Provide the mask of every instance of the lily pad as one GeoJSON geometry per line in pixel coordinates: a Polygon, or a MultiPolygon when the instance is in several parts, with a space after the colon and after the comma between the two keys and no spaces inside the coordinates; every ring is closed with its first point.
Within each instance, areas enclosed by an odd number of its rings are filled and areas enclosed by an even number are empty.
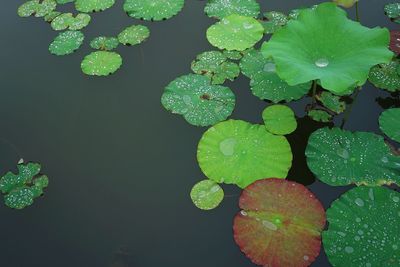
{"type": "Polygon", "coordinates": [[[34,199],[42,195],[43,193],[43,189],[48,186],[48,180],[47,176],[43,175],[39,175],[41,167],[39,163],[30,163],[24,164],[23,162],[18,164],[18,175],[11,172],[6,173],[0,180],[0,190],[4,195],[5,203],[8,207],[16,209],[22,209],[32,204],[33,204],[34,199]]]}
{"type": "Polygon", "coordinates": [[[67,31],[59,34],[50,45],[49,47],[49,51],[53,54],[59,56],[67,55],[72,53],[79,49],[81,46],[84,40],[84,35],[82,32],[78,31],[67,31]]]}
{"type": "Polygon", "coordinates": [[[219,206],[222,201],[224,197],[224,192],[218,184],[213,181],[209,180],[204,180],[197,183],[192,189],[190,195],[192,200],[196,207],[203,210],[209,210],[214,209],[219,206]]]}
{"type": "Polygon", "coordinates": [[[197,56],[195,61],[192,62],[191,67],[194,73],[204,75],[212,79],[212,84],[220,84],[224,83],[227,79],[231,81],[238,77],[240,73],[240,69],[238,65],[234,62],[228,61],[227,57],[221,52],[217,51],[206,51],[197,56]]]}
{"type": "Polygon", "coordinates": [[[118,47],[119,43],[119,41],[116,37],[112,37],[100,36],[95,38],[90,42],[90,46],[94,49],[106,51],[110,51],[113,50],[118,47]]]}
{"type": "Polygon", "coordinates": [[[325,111],[323,110],[313,109],[308,112],[308,116],[314,120],[314,121],[321,122],[328,122],[332,120],[332,115],[325,111]]]}
{"type": "Polygon", "coordinates": [[[280,135],[284,135],[289,134],[295,131],[297,127],[297,123],[294,112],[290,107],[283,105],[270,105],[263,111],[262,115],[265,125],[267,129],[270,133],[280,135]]]}
{"type": "Polygon", "coordinates": [[[352,132],[335,128],[323,128],[316,131],[310,136],[306,150],[307,164],[311,171],[323,182],[333,186],[339,186],[352,184],[373,186],[393,183],[400,184],[400,157],[393,154],[391,150],[384,141],[383,137],[372,133],[364,132],[352,132]]]}
{"type": "Polygon", "coordinates": [[[79,30],[84,28],[90,23],[91,19],[90,15],[86,14],[78,14],[75,18],[72,13],[64,13],[54,18],[51,23],[51,26],[54,30],[59,31],[67,29],[72,30],[79,30]]]}
{"type": "Polygon", "coordinates": [[[132,25],[123,30],[118,36],[118,39],[121,44],[126,45],[136,45],[141,43],[145,41],[150,35],[150,33],[149,28],[143,25],[132,25]]]}
{"type": "Polygon", "coordinates": [[[158,21],[168,19],[178,14],[182,9],[184,5],[184,0],[126,0],[123,7],[125,12],[131,17],[139,19],[150,20],[158,21]]]}
{"type": "Polygon", "coordinates": [[[189,123],[196,126],[208,126],[224,120],[232,114],[235,104],[235,96],[229,88],[217,85],[212,85],[210,79],[205,76],[193,74],[189,74],[178,78],[173,81],[166,87],[162,97],[162,103],[165,108],[173,113],[182,115],[186,120],[189,123]]]}
{"type": "Polygon", "coordinates": [[[269,177],[285,178],[291,166],[293,156],[292,155],[291,148],[287,140],[284,136],[277,136],[269,133],[263,125],[254,125],[244,121],[236,120],[229,120],[217,124],[206,131],[199,142],[197,154],[197,158],[201,169],[208,178],[218,183],[235,184],[242,188],[247,186],[257,180],[269,177]]]}
{"type": "Polygon", "coordinates": [[[96,51],[86,56],[83,60],[81,64],[81,68],[83,72],[88,75],[99,76],[107,76],[114,73],[119,69],[122,64],[122,57],[118,53],[106,51],[96,51]]]}
{"type": "Polygon", "coordinates": [[[380,115],[379,120],[380,129],[389,137],[397,142],[400,142],[400,108],[393,108],[385,111],[380,115]]]}
{"type": "Polygon", "coordinates": [[[327,218],[329,222],[329,228],[322,233],[324,248],[330,262],[334,267],[347,266],[364,266],[368,267],[377,266],[393,267],[400,266],[400,238],[399,240],[400,226],[399,222],[400,214],[400,194],[397,192],[384,187],[371,187],[360,186],[350,190],[337,199],[327,211],[327,218]]]}
{"type": "Polygon", "coordinates": [[[17,12],[20,17],[28,17],[34,15],[36,16],[34,17],[43,17],[54,11],[57,5],[57,4],[55,0],[45,0],[41,1],[37,0],[32,0],[24,3],[20,6],[19,7],[17,12]]]}
{"type": "Polygon", "coordinates": [[[400,3],[391,3],[385,5],[384,10],[387,16],[393,21],[397,23],[400,23],[400,3]]]}
{"type": "Polygon", "coordinates": [[[225,50],[223,51],[224,57],[225,55],[228,59],[235,60],[240,60],[243,56],[241,52],[240,51],[236,51],[232,50],[232,51],[225,50]]]}
{"type": "Polygon", "coordinates": [[[340,97],[332,94],[326,91],[323,91],[322,93],[316,96],[316,97],[325,107],[334,112],[337,114],[341,113],[345,110],[346,106],[346,104],[345,102],[340,100],[340,97]]]}
{"type": "Polygon", "coordinates": [[[221,19],[227,16],[234,14],[251,17],[257,17],[260,12],[260,6],[256,0],[209,0],[205,7],[205,13],[210,17],[221,19]]]}
{"type": "Polygon", "coordinates": [[[329,2],[320,4],[314,9],[306,9],[301,11],[297,19],[289,21],[285,27],[275,33],[268,42],[264,43],[261,49],[265,57],[273,57],[278,75],[291,86],[315,80],[319,80],[322,87],[336,94],[341,94],[351,88],[362,85],[366,82],[370,68],[376,64],[389,63],[393,54],[388,48],[390,36],[388,29],[376,28],[370,29],[348,19],[344,10],[338,7],[333,3],[329,2]]]}
{"type": "Polygon", "coordinates": [[[39,5],[39,0],[30,0],[32,1],[28,1],[19,6],[19,7],[17,12],[20,17],[27,17],[31,16],[35,14],[39,5]]]}
{"type": "Polygon", "coordinates": [[[264,30],[263,26],[255,19],[251,17],[241,16],[236,14],[232,14],[224,18],[220,21],[208,28],[207,33],[207,39],[212,45],[221,49],[242,51],[254,46],[256,43],[262,39],[264,30]]]}
{"type": "Polygon", "coordinates": [[[110,8],[115,4],[115,0],[75,0],[75,7],[77,11],[86,13],[103,11],[109,8],[110,8]]]}
{"type": "Polygon", "coordinates": [[[49,23],[50,23],[57,17],[62,14],[61,12],[57,11],[53,11],[51,12],[45,16],[44,15],[44,20],[49,23]]]}
{"type": "Polygon", "coordinates": [[[321,246],[321,233],[326,223],[325,212],[323,206],[313,193],[308,190],[305,186],[297,183],[285,180],[272,178],[258,181],[245,188],[240,196],[239,205],[242,210],[235,216],[233,227],[235,240],[242,252],[256,264],[264,266],[309,266],[316,258],[319,254],[321,246]]]}
{"type": "Polygon", "coordinates": [[[264,17],[268,20],[261,22],[264,27],[264,32],[267,34],[271,34],[286,25],[289,20],[289,17],[282,13],[281,12],[271,11],[272,12],[268,12],[264,13],[264,17]]]}
{"type": "Polygon", "coordinates": [[[399,64],[400,66],[399,60],[395,59],[390,62],[391,63],[385,64],[380,64],[371,68],[369,75],[369,81],[375,86],[379,88],[384,89],[388,91],[393,92],[400,90],[400,76],[398,72],[399,64]]]}

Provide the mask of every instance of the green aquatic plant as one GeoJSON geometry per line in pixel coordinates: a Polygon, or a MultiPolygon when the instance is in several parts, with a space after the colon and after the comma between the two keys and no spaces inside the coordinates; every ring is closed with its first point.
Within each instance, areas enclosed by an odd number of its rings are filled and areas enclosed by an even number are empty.
{"type": "Polygon", "coordinates": [[[61,56],[70,54],[74,52],[80,48],[85,38],[83,33],[79,31],[66,31],[61,33],[53,40],[54,41],[50,44],[49,49],[50,53],[55,54],[53,55],[61,56]]]}
{"type": "Polygon", "coordinates": [[[384,10],[386,14],[392,21],[396,23],[400,23],[400,3],[391,3],[385,5],[384,10]]]}
{"type": "Polygon", "coordinates": [[[224,197],[224,192],[222,188],[218,184],[213,181],[209,180],[202,180],[194,185],[191,191],[190,196],[192,200],[196,207],[203,210],[209,210],[214,209],[219,206],[222,201],[224,197]]]}
{"type": "Polygon", "coordinates": [[[322,3],[315,8],[302,10],[296,20],[290,20],[285,27],[274,34],[269,41],[263,44],[262,52],[266,58],[273,57],[278,75],[290,85],[296,85],[314,80],[318,80],[323,88],[339,95],[348,92],[349,88],[354,88],[362,85],[366,82],[370,68],[376,64],[389,63],[393,55],[388,49],[389,41],[389,33],[387,29],[376,28],[372,29],[362,26],[358,23],[348,19],[345,12],[333,3],[322,3]]]}
{"type": "Polygon", "coordinates": [[[231,90],[227,87],[211,84],[210,78],[201,75],[189,74],[178,78],[173,81],[166,87],[162,97],[162,103],[165,108],[175,114],[182,115],[186,121],[195,126],[209,126],[226,119],[231,115],[235,105],[235,96],[231,90]]]}
{"type": "Polygon", "coordinates": [[[355,5],[358,1],[359,0],[334,0],[332,1],[336,3],[336,4],[344,7],[349,8],[355,5]]]}
{"type": "Polygon", "coordinates": [[[150,31],[147,26],[141,25],[133,25],[126,28],[120,33],[118,35],[118,40],[121,44],[130,46],[139,44],[143,42],[150,37],[150,31]]]}
{"type": "Polygon", "coordinates": [[[364,132],[352,132],[335,128],[321,128],[313,133],[309,139],[305,154],[307,158],[307,164],[310,170],[315,174],[318,179],[327,184],[334,186],[339,186],[353,184],[374,186],[393,183],[400,184],[400,156],[394,155],[389,147],[384,141],[383,137],[372,133],[364,132]]]}
{"type": "Polygon", "coordinates": [[[119,54],[115,52],[103,51],[97,51],[91,53],[84,58],[81,64],[81,68],[84,74],[95,76],[107,76],[113,73],[119,69],[122,64],[122,58],[119,54]]]}
{"type": "Polygon", "coordinates": [[[381,131],[387,135],[387,136],[395,141],[400,143],[400,108],[392,108],[387,110],[386,110],[380,115],[379,120],[379,124],[381,131]]]}
{"type": "Polygon", "coordinates": [[[270,133],[278,135],[284,135],[289,134],[295,131],[297,127],[297,123],[294,112],[290,107],[283,105],[270,105],[263,111],[262,115],[266,128],[270,133]]]}
{"type": "Polygon", "coordinates": [[[110,8],[115,4],[115,0],[75,0],[75,7],[77,11],[88,13],[93,12],[98,12],[103,11],[110,8]]]}
{"type": "Polygon", "coordinates": [[[168,19],[178,14],[182,9],[184,5],[184,0],[125,0],[123,7],[125,12],[131,17],[139,19],[157,21],[168,19]]]}
{"type": "Polygon", "coordinates": [[[313,109],[309,111],[308,111],[307,115],[314,120],[318,122],[328,122],[332,120],[332,115],[326,111],[323,110],[313,109]]]}
{"type": "Polygon", "coordinates": [[[227,16],[234,14],[251,17],[255,17],[255,18],[259,15],[260,11],[260,7],[259,3],[255,0],[209,0],[206,5],[204,10],[206,14],[210,17],[221,19],[227,16]]]}
{"type": "Polygon", "coordinates": [[[272,34],[276,32],[279,29],[286,25],[289,20],[289,17],[284,14],[280,12],[272,11],[268,12],[263,13],[264,20],[261,22],[264,28],[264,33],[268,34],[272,34]]]}
{"type": "Polygon", "coordinates": [[[391,92],[400,91],[400,64],[398,59],[393,59],[390,63],[377,65],[371,68],[369,75],[369,80],[375,87],[383,89],[391,92]]]}
{"type": "Polygon", "coordinates": [[[56,8],[57,4],[55,0],[32,0],[24,3],[19,7],[17,12],[20,17],[28,17],[33,15],[36,17],[43,17],[47,15],[52,12],[56,8]]]}
{"type": "Polygon", "coordinates": [[[37,163],[28,163],[24,164],[22,160],[17,165],[18,169],[18,173],[16,174],[9,172],[0,178],[0,190],[4,195],[5,204],[9,207],[15,209],[22,209],[33,204],[34,199],[40,197],[43,193],[43,189],[48,186],[48,177],[44,175],[39,175],[41,169],[41,165],[37,163]]]}
{"type": "Polygon", "coordinates": [[[317,100],[325,107],[329,110],[337,114],[342,113],[346,108],[346,103],[343,101],[342,101],[340,97],[333,94],[329,92],[325,91],[324,91],[320,94],[316,95],[317,100]]]}
{"type": "Polygon", "coordinates": [[[72,13],[65,13],[59,15],[52,19],[51,23],[51,27],[55,30],[58,31],[67,30],[65,29],[74,30],[80,30],[88,26],[91,20],[91,16],[87,14],[81,14],[83,13],[77,14],[75,18],[72,13]]]}
{"type": "Polygon", "coordinates": [[[236,120],[228,120],[217,124],[207,130],[203,135],[198,145],[197,156],[200,168],[208,178],[218,183],[235,184],[242,188],[247,186],[255,181],[268,177],[285,178],[291,166],[293,157],[289,143],[285,137],[274,135],[268,132],[263,125],[255,125],[244,121],[236,120]]]}
{"type": "Polygon", "coordinates": [[[114,37],[99,36],[99,37],[94,38],[90,43],[91,48],[98,50],[109,51],[111,51],[117,48],[120,42],[119,42],[118,38],[114,37]]]}
{"type": "Polygon", "coordinates": [[[400,266],[400,241],[399,237],[400,229],[400,224],[397,222],[400,215],[400,193],[383,187],[369,187],[361,186],[350,190],[342,195],[339,199],[335,200],[331,206],[327,211],[327,219],[329,223],[329,228],[322,233],[324,248],[330,262],[334,267],[349,266],[364,266],[368,267],[377,266],[400,266]]]}
{"type": "Polygon", "coordinates": [[[321,233],[325,225],[326,218],[324,209],[322,205],[315,195],[304,186],[297,183],[285,180],[272,178],[257,181],[244,189],[239,200],[239,206],[241,210],[234,219],[233,229],[234,231],[234,238],[241,251],[257,265],[268,266],[309,266],[316,258],[319,254],[321,245],[321,233]]]}

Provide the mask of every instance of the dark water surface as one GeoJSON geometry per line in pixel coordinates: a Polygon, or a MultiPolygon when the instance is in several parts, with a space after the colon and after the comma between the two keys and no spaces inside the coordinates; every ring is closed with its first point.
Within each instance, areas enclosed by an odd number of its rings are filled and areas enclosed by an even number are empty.
{"type": "MultiPolygon", "coordinates": [[[[194,183],[204,178],[196,162],[197,143],[205,129],[190,126],[180,117],[169,114],[161,107],[160,99],[164,86],[177,77],[190,72],[190,63],[196,55],[211,48],[205,37],[206,28],[215,21],[203,15],[204,1],[188,0],[182,13],[170,20],[154,23],[142,22],[150,27],[151,38],[141,46],[118,48],[125,60],[122,69],[115,75],[105,78],[90,78],[80,72],[80,60],[91,51],[87,42],[97,35],[117,35],[125,26],[141,22],[124,15],[121,0],[109,11],[93,15],[92,23],[85,29],[86,41],[83,49],[70,56],[56,57],[49,54],[48,45],[57,34],[42,19],[17,17],[16,11],[22,0],[2,1],[0,12],[0,60],[0,170],[1,174],[15,167],[19,158],[42,163],[43,171],[51,180],[45,196],[23,211],[11,210],[0,203],[0,265],[10,267],[157,267],[249,267],[254,265],[243,256],[233,241],[232,230],[232,218],[238,210],[237,202],[239,190],[234,187],[226,187],[227,197],[218,209],[208,212],[202,212],[193,206],[189,197],[190,189],[194,183]]],[[[348,188],[332,187],[316,182],[306,166],[303,154],[308,135],[321,125],[302,119],[299,130],[289,137],[295,153],[294,167],[289,178],[308,184],[326,207],[348,188]]],[[[379,96],[384,98],[389,95],[366,85],[360,95],[346,128],[350,129],[379,132],[377,118],[382,109],[375,100],[379,96]]],[[[267,104],[251,95],[247,79],[242,77],[229,85],[235,92],[238,99],[233,118],[246,120],[256,123],[261,122],[261,113],[267,104]]],[[[381,25],[394,29],[398,26],[385,17],[382,6],[390,0],[360,0],[362,23],[369,26],[381,25]]],[[[263,10],[278,10],[286,12],[302,5],[308,6],[322,1],[276,0],[262,1],[263,10]]],[[[324,251],[312,266],[329,267],[324,251]]],[[[304,114],[302,107],[307,100],[292,104],[300,117],[304,114]]]]}

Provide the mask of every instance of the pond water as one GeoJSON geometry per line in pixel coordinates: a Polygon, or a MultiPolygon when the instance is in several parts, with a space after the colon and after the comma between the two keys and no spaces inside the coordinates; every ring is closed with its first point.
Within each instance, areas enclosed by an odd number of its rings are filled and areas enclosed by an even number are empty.
{"type": "MultiPolygon", "coordinates": [[[[194,183],[204,178],[196,161],[197,143],[205,129],[188,125],[181,117],[171,115],[162,108],[160,99],[164,86],[177,77],[190,72],[190,62],[201,52],[212,49],[205,37],[206,28],[215,21],[203,14],[205,1],[187,0],[183,12],[170,20],[154,23],[137,21],[124,15],[121,0],[110,10],[94,15],[92,22],[85,31],[87,41],[98,35],[114,35],[126,26],[135,23],[142,23],[150,27],[151,38],[141,46],[119,48],[124,60],[123,68],[116,74],[106,78],[91,78],[81,74],[80,61],[91,50],[86,42],[84,48],[68,57],[56,57],[49,54],[48,45],[57,34],[39,18],[20,19],[15,12],[21,1],[3,1],[0,11],[1,35],[0,96],[0,174],[14,168],[19,158],[42,163],[43,171],[51,180],[45,195],[24,211],[14,211],[0,204],[0,253],[2,265],[13,267],[55,266],[140,267],[172,266],[177,267],[255,267],[240,251],[233,241],[232,220],[238,209],[237,200],[240,192],[236,187],[225,186],[227,196],[220,207],[210,212],[201,212],[192,203],[188,194],[194,183]]],[[[294,166],[288,178],[308,185],[326,207],[348,188],[344,187],[331,187],[315,181],[305,164],[304,151],[308,135],[323,125],[300,118],[298,130],[289,137],[295,155],[294,166]]],[[[379,104],[391,104],[388,94],[366,85],[353,109],[345,129],[379,132],[377,119],[382,109],[379,104]]],[[[234,91],[238,99],[233,118],[259,123],[266,103],[251,95],[248,78],[241,77],[233,83],[227,83],[234,91]]],[[[394,29],[399,25],[390,22],[383,13],[383,7],[389,0],[359,1],[362,24],[370,26],[382,25],[394,29]]],[[[262,2],[263,10],[289,11],[302,5],[309,6],[322,1],[272,0],[262,2]]],[[[304,105],[309,99],[290,104],[301,118],[304,114],[304,105]]],[[[323,251],[313,266],[330,266],[323,251]]]]}

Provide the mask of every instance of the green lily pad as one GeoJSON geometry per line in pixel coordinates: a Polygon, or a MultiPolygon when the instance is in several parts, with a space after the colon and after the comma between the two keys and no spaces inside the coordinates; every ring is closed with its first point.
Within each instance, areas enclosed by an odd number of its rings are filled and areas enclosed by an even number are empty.
{"type": "Polygon", "coordinates": [[[275,33],[268,42],[264,43],[261,49],[265,57],[273,57],[278,75],[291,86],[315,80],[319,80],[322,87],[336,94],[341,94],[351,88],[362,85],[366,82],[370,68],[376,64],[389,63],[393,54],[388,48],[390,37],[388,29],[376,28],[370,29],[348,19],[344,10],[338,7],[333,3],[328,2],[320,4],[314,9],[303,9],[296,20],[290,20],[285,27],[275,33]]]}
{"type": "Polygon", "coordinates": [[[223,51],[224,57],[225,55],[228,59],[235,60],[240,60],[243,56],[241,52],[240,51],[236,51],[232,50],[232,51],[225,50],[223,51]]]}
{"type": "Polygon", "coordinates": [[[56,0],[57,4],[65,4],[74,2],[76,0],[56,0]]]}
{"type": "Polygon", "coordinates": [[[283,136],[277,136],[269,133],[263,125],[254,125],[244,121],[236,120],[229,120],[217,124],[206,131],[199,142],[197,153],[197,158],[201,169],[208,178],[218,183],[235,184],[242,188],[247,186],[255,181],[268,177],[285,178],[291,166],[293,156],[287,139],[283,136]]]}
{"type": "Polygon", "coordinates": [[[208,28],[207,33],[207,39],[212,45],[221,49],[242,51],[254,46],[256,43],[262,39],[264,30],[263,26],[255,19],[251,17],[241,16],[236,14],[232,14],[224,18],[220,21],[208,28]]]}
{"type": "Polygon", "coordinates": [[[35,17],[43,17],[47,15],[56,9],[57,4],[55,0],[43,0],[37,7],[35,14],[35,17]]]}
{"type": "Polygon", "coordinates": [[[339,186],[352,184],[373,186],[393,183],[400,184],[400,157],[393,154],[391,150],[385,143],[383,137],[372,133],[364,132],[353,132],[342,130],[338,128],[323,128],[316,131],[310,136],[306,150],[307,164],[311,171],[323,182],[333,186],[339,186]]]}
{"type": "Polygon", "coordinates": [[[206,3],[205,9],[205,13],[210,17],[221,19],[227,16],[234,14],[251,17],[257,17],[260,12],[260,6],[256,0],[211,0],[206,3]]]}
{"type": "Polygon", "coordinates": [[[389,137],[397,142],[400,142],[400,108],[393,108],[385,111],[380,115],[379,120],[380,129],[389,137]]]}
{"type": "Polygon", "coordinates": [[[82,32],[78,31],[67,31],[59,34],[50,45],[49,47],[49,51],[53,54],[59,56],[67,55],[72,53],[79,49],[81,46],[84,40],[84,35],[82,32]]]}
{"type": "Polygon", "coordinates": [[[275,103],[282,101],[288,102],[302,98],[311,89],[311,82],[295,86],[290,86],[277,75],[276,70],[276,66],[274,62],[263,57],[260,51],[253,49],[248,50],[240,61],[240,67],[243,74],[251,79],[250,84],[252,93],[256,96],[263,100],[269,100],[275,103]]]}
{"type": "Polygon", "coordinates": [[[149,28],[143,25],[132,25],[123,30],[118,36],[118,39],[121,44],[126,45],[134,45],[139,44],[145,41],[150,35],[150,33],[149,28]]]}
{"type": "Polygon", "coordinates": [[[400,90],[400,76],[398,72],[398,69],[400,65],[399,60],[396,59],[387,64],[381,64],[374,66],[371,70],[369,74],[369,80],[372,84],[378,88],[384,89],[388,91],[393,92],[400,90]]]}
{"type": "Polygon", "coordinates": [[[233,227],[235,241],[243,253],[257,265],[266,266],[309,266],[316,259],[319,254],[321,246],[321,233],[326,223],[325,212],[323,206],[313,193],[308,190],[305,186],[297,183],[285,180],[272,178],[258,181],[245,188],[240,196],[239,205],[242,210],[235,216],[233,227]]]}
{"type": "Polygon", "coordinates": [[[91,16],[87,14],[78,14],[70,24],[69,27],[70,30],[79,30],[85,28],[89,24],[91,20],[91,16]]]}
{"type": "Polygon", "coordinates": [[[57,11],[53,11],[51,12],[45,16],[44,15],[44,20],[49,23],[51,23],[54,19],[62,14],[61,12],[57,11]]]}
{"type": "Polygon", "coordinates": [[[355,3],[359,1],[357,0],[333,0],[333,2],[334,2],[338,5],[342,6],[346,8],[350,8],[350,7],[354,6],[355,3]]]}
{"type": "Polygon", "coordinates": [[[90,15],[86,14],[78,14],[75,18],[72,13],[64,13],[54,18],[51,23],[51,26],[54,30],[59,31],[67,29],[72,30],[79,30],[84,28],[90,23],[91,19],[90,15]]]}
{"type": "Polygon", "coordinates": [[[332,115],[327,112],[323,110],[311,109],[313,110],[308,111],[307,115],[315,121],[320,122],[328,122],[332,120],[332,115]]]}
{"type": "Polygon", "coordinates": [[[316,97],[325,107],[334,112],[337,114],[341,113],[345,110],[346,106],[346,103],[343,101],[341,101],[339,96],[337,96],[325,91],[322,92],[322,93],[316,96],[316,97]]]}
{"type": "Polygon", "coordinates": [[[96,51],[86,56],[83,60],[81,64],[81,68],[83,72],[88,75],[99,76],[107,76],[114,73],[119,69],[122,64],[122,58],[119,54],[115,52],[103,51],[96,51]]]}
{"type": "Polygon", "coordinates": [[[209,210],[214,209],[219,206],[222,201],[224,197],[224,192],[222,188],[218,184],[213,181],[209,180],[204,180],[197,183],[192,189],[190,195],[192,200],[196,207],[203,210],[209,210]]]}
{"type": "Polygon", "coordinates": [[[289,17],[282,13],[281,12],[271,11],[272,12],[268,12],[264,13],[264,17],[268,20],[262,22],[262,24],[264,28],[264,32],[267,34],[271,34],[286,25],[289,20],[289,17]]]}
{"type": "Polygon", "coordinates": [[[109,8],[110,8],[115,4],[115,0],[75,0],[75,7],[77,11],[86,13],[103,11],[109,8]]]}
{"type": "Polygon", "coordinates": [[[397,23],[400,23],[400,3],[391,3],[385,5],[384,10],[387,16],[392,20],[397,23]]]}
{"type": "Polygon", "coordinates": [[[168,19],[178,14],[182,9],[184,5],[184,0],[126,0],[123,7],[125,12],[131,17],[139,19],[150,20],[158,21],[168,19]]]}
{"type": "Polygon", "coordinates": [[[235,96],[229,88],[217,85],[212,85],[210,79],[205,76],[193,74],[189,74],[178,78],[173,81],[166,87],[162,97],[162,103],[165,108],[173,113],[181,115],[185,118],[188,123],[197,126],[208,126],[224,120],[232,114],[235,104],[235,96]]]}
{"type": "Polygon", "coordinates": [[[267,129],[270,133],[280,135],[284,135],[289,134],[295,131],[297,127],[297,123],[294,112],[290,107],[283,105],[272,105],[263,110],[262,116],[267,129]]]}
{"type": "Polygon", "coordinates": [[[17,12],[20,17],[28,17],[34,15],[36,16],[34,17],[43,17],[54,11],[57,5],[57,4],[55,0],[45,0],[41,1],[37,0],[32,0],[24,3],[20,6],[19,7],[17,12]]]}
{"type": "Polygon", "coordinates": [[[202,53],[195,58],[197,59],[192,62],[191,67],[194,73],[204,75],[211,78],[212,84],[220,84],[224,83],[226,79],[232,81],[239,76],[240,72],[239,66],[235,63],[227,60],[227,58],[222,52],[216,51],[208,51],[202,53]]]}
{"type": "Polygon", "coordinates": [[[118,38],[114,37],[110,37],[100,36],[95,38],[90,42],[90,46],[94,49],[106,51],[110,51],[113,50],[118,47],[119,43],[119,42],[118,38]]]}
{"type": "Polygon", "coordinates": [[[43,189],[48,186],[48,180],[47,176],[43,175],[39,175],[41,167],[39,163],[30,163],[24,164],[22,162],[17,165],[19,174],[15,174],[11,172],[6,173],[4,176],[0,178],[0,190],[4,195],[5,203],[8,207],[16,209],[22,209],[32,204],[33,204],[34,199],[42,195],[43,193],[43,189]]]}
{"type": "Polygon", "coordinates": [[[330,262],[334,267],[347,266],[367,266],[365,267],[380,266],[390,267],[400,266],[400,238],[399,240],[400,226],[399,222],[400,214],[400,194],[397,192],[384,187],[368,187],[362,186],[351,189],[334,202],[327,211],[327,218],[329,222],[329,228],[322,233],[324,248],[330,262]]]}

